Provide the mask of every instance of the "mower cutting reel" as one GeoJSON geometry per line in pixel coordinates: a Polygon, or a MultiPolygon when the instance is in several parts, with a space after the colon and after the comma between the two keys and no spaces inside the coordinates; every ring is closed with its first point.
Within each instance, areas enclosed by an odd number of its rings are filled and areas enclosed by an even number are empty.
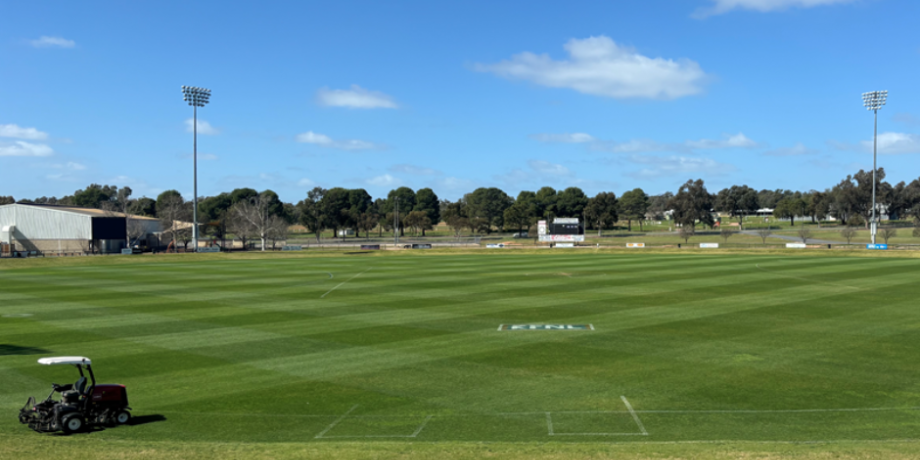
{"type": "Polygon", "coordinates": [[[51,432],[62,431],[67,434],[83,431],[93,426],[113,426],[127,424],[131,419],[125,385],[115,384],[97,384],[92,368],[90,359],[85,357],[55,357],[38,359],[39,363],[45,365],[75,365],[81,377],[73,384],[59,385],[52,382],[52,391],[45,400],[37,403],[34,397],[30,397],[25,406],[20,410],[19,421],[38,432],[51,432]],[[53,399],[54,393],[60,393],[60,400],[53,399]],[[84,369],[91,378],[88,382],[84,369]]]}

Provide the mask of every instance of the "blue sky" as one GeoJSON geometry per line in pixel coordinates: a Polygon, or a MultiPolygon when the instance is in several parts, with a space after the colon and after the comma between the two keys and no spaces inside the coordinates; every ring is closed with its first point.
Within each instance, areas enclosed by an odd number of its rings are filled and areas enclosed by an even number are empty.
{"type": "Polygon", "coordinates": [[[285,201],[298,202],[312,186],[364,188],[377,198],[396,186],[431,187],[443,198],[455,199],[479,186],[497,186],[512,195],[544,186],[580,186],[591,196],[601,191],[623,192],[639,186],[651,194],[672,190],[690,178],[704,178],[711,192],[738,183],[760,188],[825,189],[861,168],[871,168],[872,113],[862,108],[861,92],[888,89],[890,101],[879,113],[879,164],[894,182],[918,178],[920,145],[920,35],[916,31],[920,2],[891,0],[685,0],[646,2],[420,2],[65,2],[4,2],[0,40],[0,194],[24,198],[70,194],[92,182],[133,187],[136,197],[174,188],[192,196],[191,108],[182,102],[181,84],[212,88],[211,104],[199,111],[199,193],[206,196],[240,187],[276,190],[285,201]]]}

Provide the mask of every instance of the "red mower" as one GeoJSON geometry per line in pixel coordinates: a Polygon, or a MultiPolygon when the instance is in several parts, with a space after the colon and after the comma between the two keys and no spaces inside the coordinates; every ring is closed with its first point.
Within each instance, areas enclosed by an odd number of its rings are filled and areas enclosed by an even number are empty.
{"type": "Polygon", "coordinates": [[[125,385],[111,384],[97,384],[93,372],[90,359],[85,357],[53,357],[39,359],[37,363],[45,365],[75,365],[81,377],[73,384],[59,385],[52,382],[52,391],[45,400],[37,403],[34,397],[30,397],[25,406],[20,410],[19,421],[38,432],[51,432],[62,431],[67,434],[82,431],[94,426],[116,426],[128,423],[131,417],[125,385]],[[55,392],[62,394],[60,400],[56,401],[52,399],[55,392]],[[86,379],[84,368],[90,376],[91,384],[86,379]]]}

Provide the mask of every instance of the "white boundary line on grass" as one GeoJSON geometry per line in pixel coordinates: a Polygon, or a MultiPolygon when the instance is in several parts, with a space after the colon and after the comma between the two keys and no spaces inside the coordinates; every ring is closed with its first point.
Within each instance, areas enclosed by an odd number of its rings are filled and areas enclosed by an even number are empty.
{"type": "Polygon", "coordinates": [[[424,421],[423,422],[410,437],[413,438],[417,437],[433,417],[433,415],[428,415],[424,421]]]}
{"type": "MultiPolygon", "coordinates": [[[[337,435],[327,436],[324,434],[341,421],[349,414],[347,413],[331,425],[321,434],[316,436],[315,439],[350,438],[416,438],[427,425],[434,415],[428,415],[413,433],[409,435],[337,435]]],[[[380,416],[378,417],[388,418],[399,417],[401,416],[380,416]]],[[[354,418],[368,418],[371,416],[355,416],[354,418]]]]}
{"type": "Polygon", "coordinates": [[[624,395],[620,397],[628,411],[564,411],[560,413],[574,414],[595,413],[629,413],[641,432],[635,433],[609,433],[605,432],[589,433],[556,433],[553,426],[551,412],[545,412],[547,426],[548,432],[548,436],[647,436],[649,435],[640,419],[624,395]]]}
{"type": "Polygon", "coordinates": [[[352,412],[360,406],[356,404],[350,409],[329,425],[322,431],[313,438],[318,439],[323,438],[323,436],[343,420],[352,412]]]}
{"type": "MultiPolygon", "coordinates": [[[[759,414],[782,413],[822,413],[845,412],[873,412],[896,411],[915,411],[920,410],[920,406],[905,407],[851,408],[825,409],[807,409],[747,410],[743,409],[729,410],[633,410],[637,414],[759,414]]],[[[260,413],[206,412],[161,411],[165,413],[199,416],[232,416],[255,417],[302,418],[312,418],[335,417],[337,414],[294,414],[260,413]]],[[[493,416],[500,417],[523,416],[544,415],[548,412],[500,412],[496,413],[459,414],[439,415],[435,416],[448,418],[455,417],[484,417],[493,416]]],[[[606,414],[629,413],[629,410],[614,410],[610,411],[554,411],[558,414],[606,414]]],[[[385,418],[391,416],[379,415],[357,415],[352,418],[385,418]]]]}
{"type": "Polygon", "coordinates": [[[368,269],[353,276],[347,280],[337,285],[322,295],[321,294],[320,298],[324,298],[327,295],[350,281],[371,270],[373,268],[368,268],[368,269]]]}
{"type": "Polygon", "coordinates": [[[649,435],[645,428],[643,424],[635,411],[625,396],[621,394],[621,399],[627,408],[632,417],[640,429],[643,435],[649,435]]]}

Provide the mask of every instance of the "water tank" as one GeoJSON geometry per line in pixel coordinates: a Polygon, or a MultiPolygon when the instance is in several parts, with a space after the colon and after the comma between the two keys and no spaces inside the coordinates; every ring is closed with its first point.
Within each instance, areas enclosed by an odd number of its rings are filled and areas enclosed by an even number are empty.
{"type": "Polygon", "coordinates": [[[10,225],[8,226],[3,226],[0,230],[0,243],[11,244],[12,242],[12,237],[15,231],[15,225],[10,225]]]}

